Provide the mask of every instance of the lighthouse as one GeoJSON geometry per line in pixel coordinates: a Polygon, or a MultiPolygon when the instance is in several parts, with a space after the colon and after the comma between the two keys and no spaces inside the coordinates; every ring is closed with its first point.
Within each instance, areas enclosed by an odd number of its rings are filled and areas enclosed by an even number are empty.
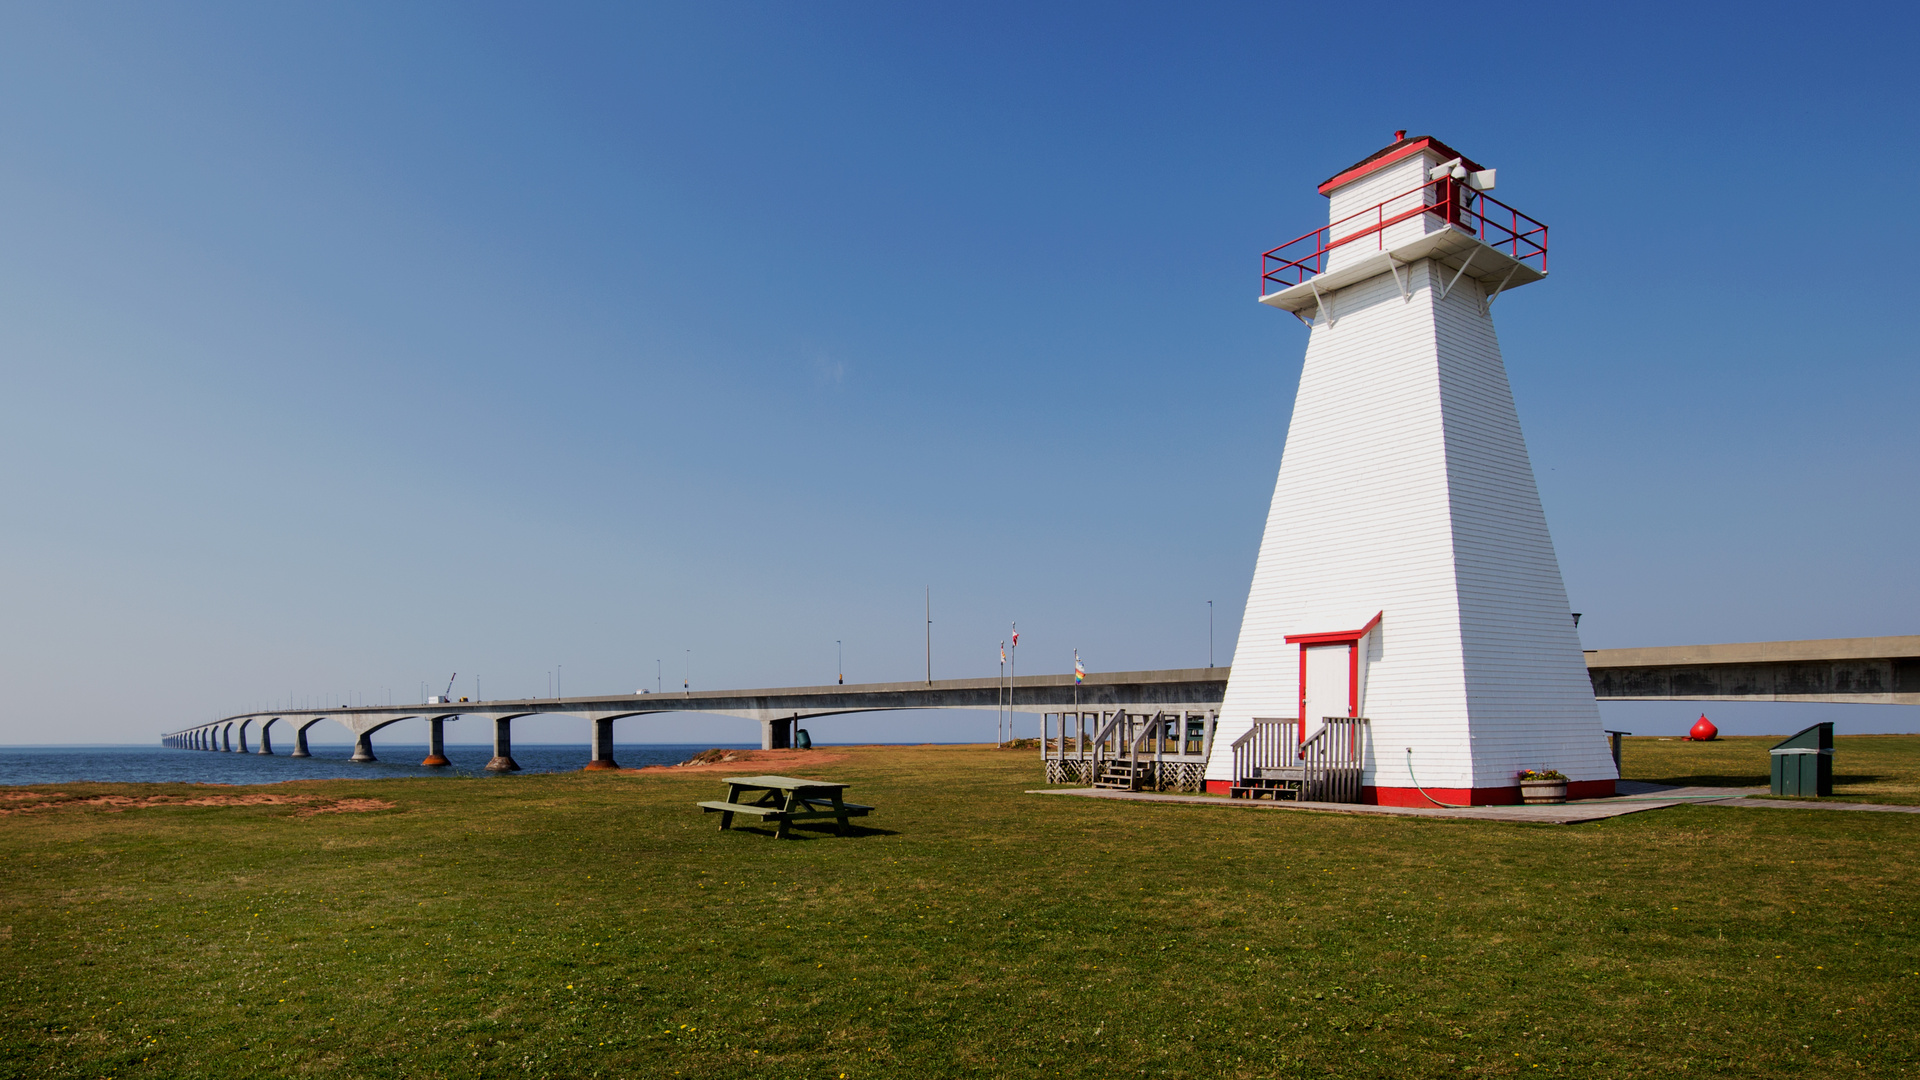
{"type": "Polygon", "coordinates": [[[1617,774],[1603,731],[1492,322],[1491,311],[1507,294],[1547,277],[1547,227],[1492,196],[1497,173],[1431,137],[1400,134],[1392,144],[1334,175],[1318,188],[1330,201],[1329,224],[1265,254],[1260,302],[1296,316],[1311,328],[1281,463],[1206,775],[1210,790],[1259,795],[1270,777],[1299,777],[1301,763],[1322,766],[1295,795],[1314,798],[1311,779],[1346,773],[1345,797],[1391,805],[1517,803],[1522,770],[1559,770],[1573,798],[1612,794],[1617,774]]]}

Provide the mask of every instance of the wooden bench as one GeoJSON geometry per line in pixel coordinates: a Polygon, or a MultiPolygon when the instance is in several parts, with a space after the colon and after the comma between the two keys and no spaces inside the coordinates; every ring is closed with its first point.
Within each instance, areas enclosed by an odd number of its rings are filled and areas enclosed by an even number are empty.
{"type": "MultiPolygon", "coordinates": [[[[777,806],[765,806],[722,801],[702,801],[697,804],[706,812],[721,812],[728,815],[737,814],[745,814],[757,816],[764,820],[776,820],[788,817],[788,812],[777,806]]],[[[730,817],[723,819],[722,828],[726,828],[730,823],[730,817]]]]}
{"type": "MultiPolygon", "coordinates": [[[[873,806],[843,802],[839,805],[850,817],[866,815],[875,809],[873,806]]],[[[834,804],[830,799],[823,799],[809,798],[804,801],[810,806],[819,810],[831,810],[834,804]]]]}

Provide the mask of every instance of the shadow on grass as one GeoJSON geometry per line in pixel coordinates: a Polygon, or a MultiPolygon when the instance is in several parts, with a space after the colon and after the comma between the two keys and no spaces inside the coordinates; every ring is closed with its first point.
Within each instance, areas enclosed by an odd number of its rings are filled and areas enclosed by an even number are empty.
{"type": "Polygon", "coordinates": [[[1891,776],[1875,774],[1836,774],[1832,778],[1836,789],[1843,785],[1892,783],[1899,778],[1891,776]]]}
{"type": "Polygon", "coordinates": [[[1671,776],[1636,776],[1629,778],[1636,782],[1653,783],[1676,786],[1727,787],[1767,787],[1770,783],[1770,776],[1766,774],[1746,774],[1738,775],[1716,774],[1696,774],[1671,776]]]}
{"type": "MultiPolygon", "coordinates": [[[[831,823],[825,825],[809,822],[798,822],[789,824],[788,840],[852,840],[870,837],[879,837],[900,835],[896,831],[849,824],[843,834],[836,834],[831,823]],[[816,835],[802,835],[803,831],[816,835]]],[[[728,832],[746,833],[766,838],[775,838],[776,832],[775,827],[766,825],[734,825],[728,832]]]]}
{"type": "MultiPolygon", "coordinates": [[[[1666,777],[1633,777],[1633,781],[1679,786],[1726,787],[1769,787],[1772,779],[1767,774],[1746,775],[1698,774],[1666,777]]],[[[1844,785],[1873,784],[1893,781],[1894,777],[1872,774],[1836,774],[1832,778],[1836,791],[1844,785]]]]}

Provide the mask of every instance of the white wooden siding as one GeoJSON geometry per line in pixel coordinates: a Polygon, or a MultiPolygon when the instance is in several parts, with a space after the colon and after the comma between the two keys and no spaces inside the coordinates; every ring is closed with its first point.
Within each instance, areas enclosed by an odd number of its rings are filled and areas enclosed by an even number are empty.
{"type": "MultiPolygon", "coordinates": [[[[1329,218],[1336,240],[1375,224],[1373,214],[1343,224],[1343,219],[1391,200],[1383,211],[1388,217],[1431,200],[1430,194],[1414,190],[1425,183],[1429,170],[1442,160],[1434,153],[1423,151],[1335,189],[1329,196],[1329,218]]],[[[1423,214],[1378,233],[1342,246],[1329,254],[1329,270],[1445,227],[1435,216],[1423,214]]]]}
{"type": "MultiPolygon", "coordinates": [[[[1373,722],[1367,785],[1408,787],[1408,746],[1422,787],[1510,787],[1521,767],[1557,767],[1576,781],[1614,776],[1489,314],[1477,284],[1464,279],[1442,300],[1446,280],[1425,260],[1410,267],[1411,299],[1388,274],[1354,284],[1332,297],[1332,317],[1312,330],[1207,778],[1232,780],[1230,746],[1255,717],[1297,716],[1299,653],[1285,635],[1356,629],[1384,610],[1383,624],[1365,643],[1365,715],[1373,722]]],[[[1420,154],[1402,177],[1398,165],[1348,187],[1376,182],[1381,191],[1354,197],[1373,200],[1417,184],[1420,154]]]]}

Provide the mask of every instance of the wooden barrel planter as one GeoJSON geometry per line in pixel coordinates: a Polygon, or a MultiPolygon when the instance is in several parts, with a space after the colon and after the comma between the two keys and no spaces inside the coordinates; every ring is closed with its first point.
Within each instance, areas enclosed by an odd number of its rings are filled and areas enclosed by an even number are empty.
{"type": "Polygon", "coordinates": [[[1566,802],[1568,789],[1568,780],[1563,776],[1556,774],[1550,776],[1534,777],[1522,776],[1520,782],[1523,803],[1528,805],[1559,804],[1566,802]]]}

